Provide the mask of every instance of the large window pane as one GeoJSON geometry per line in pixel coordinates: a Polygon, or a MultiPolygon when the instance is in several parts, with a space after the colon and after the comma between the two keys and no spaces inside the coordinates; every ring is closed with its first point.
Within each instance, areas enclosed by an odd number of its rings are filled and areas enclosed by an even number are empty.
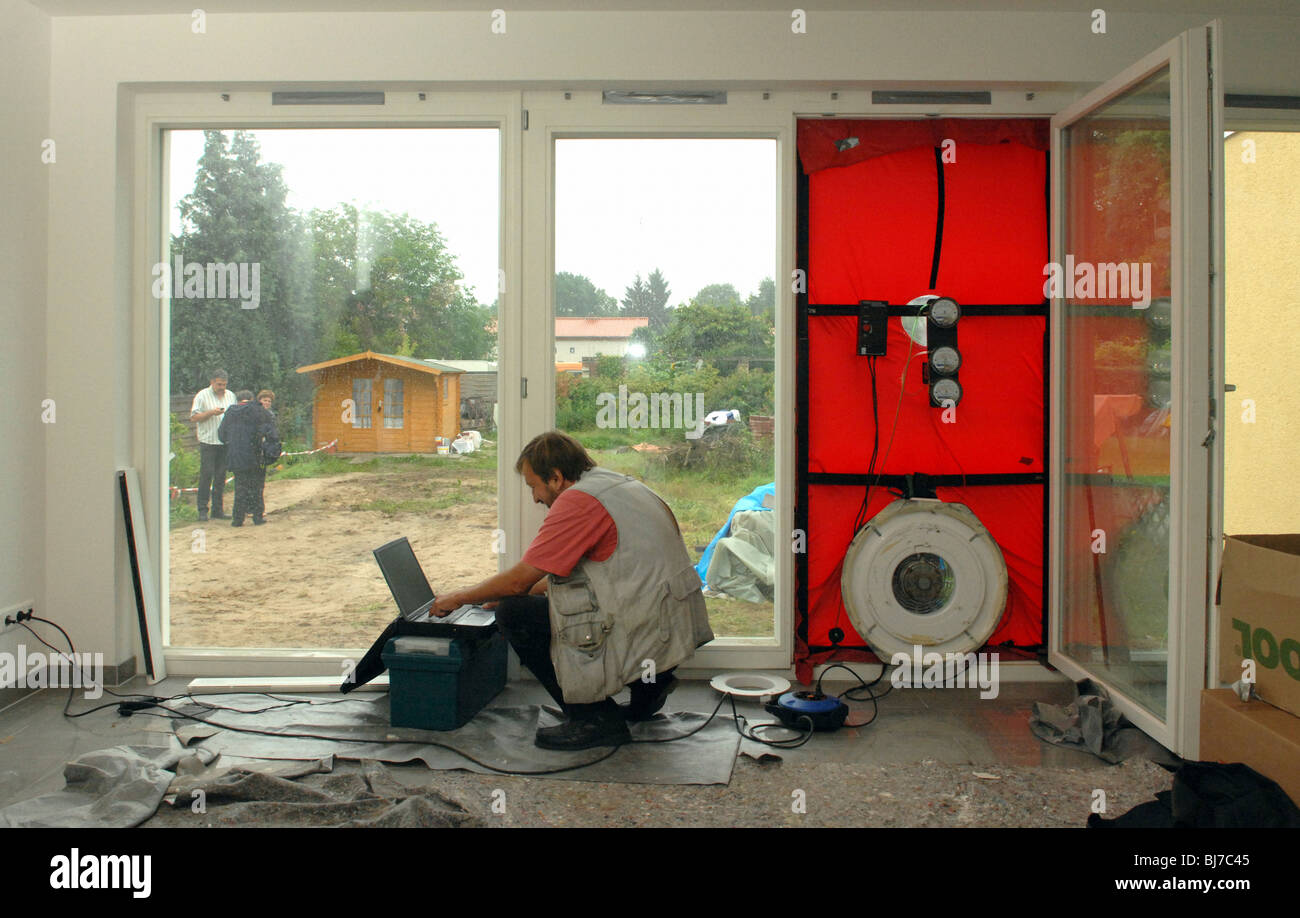
{"type": "Polygon", "coordinates": [[[776,142],[762,139],[618,139],[563,139],[556,141],[556,425],[584,443],[600,465],[635,475],[655,489],[672,508],[705,584],[713,631],[720,637],[774,637],[775,504],[769,495],[774,481],[774,382],[776,142]],[[734,518],[731,511],[744,498],[752,498],[734,518]]]}
{"type": "Polygon", "coordinates": [[[1065,136],[1066,265],[1058,266],[1063,298],[1064,390],[1061,445],[1065,483],[1061,540],[1063,555],[1063,650],[1108,680],[1158,716],[1165,716],[1169,605],[1171,385],[1172,371],[1170,282],[1171,238],[1169,73],[1167,67],[1069,127],[1065,136]]]}
{"type": "MultiPolygon", "coordinates": [[[[494,129],[169,131],[168,257],[158,274],[158,294],[168,299],[171,413],[169,577],[169,644],[179,647],[353,648],[367,645],[396,610],[370,551],[397,536],[409,538],[431,581],[476,580],[496,572],[497,458],[493,408],[497,400],[496,325],[499,238],[499,133],[494,129]],[[218,369],[228,374],[228,391],[274,392],[273,415],[286,454],[265,466],[263,527],[255,501],[235,503],[237,480],[226,484],[219,503],[204,477],[223,482],[214,449],[233,462],[239,450],[234,441],[200,447],[197,439],[213,439],[191,419],[192,405],[218,369]],[[198,516],[245,513],[241,529],[222,518],[198,516]],[[203,476],[205,451],[214,474],[203,476]]],[[[248,438],[237,409],[228,409],[226,437],[248,438]]],[[[256,492],[258,465],[253,463],[247,492],[256,492]]]]}

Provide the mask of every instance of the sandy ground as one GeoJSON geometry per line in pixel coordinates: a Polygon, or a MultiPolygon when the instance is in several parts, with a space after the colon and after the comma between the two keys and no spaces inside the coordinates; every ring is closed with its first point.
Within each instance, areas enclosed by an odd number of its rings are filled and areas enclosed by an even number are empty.
{"type": "MultiPolygon", "coordinates": [[[[466,481],[464,487],[478,488],[476,502],[454,504],[447,509],[392,513],[358,508],[378,499],[436,499],[449,496],[455,487],[430,480],[428,475],[417,470],[382,475],[355,473],[316,478],[266,482],[266,525],[234,528],[222,520],[178,528],[170,531],[170,644],[179,647],[365,648],[397,611],[371,551],[397,537],[407,536],[434,589],[467,585],[497,572],[497,557],[491,550],[496,521],[495,474],[488,484],[466,481]]],[[[225,502],[228,513],[233,494],[228,488],[225,502]]]]}

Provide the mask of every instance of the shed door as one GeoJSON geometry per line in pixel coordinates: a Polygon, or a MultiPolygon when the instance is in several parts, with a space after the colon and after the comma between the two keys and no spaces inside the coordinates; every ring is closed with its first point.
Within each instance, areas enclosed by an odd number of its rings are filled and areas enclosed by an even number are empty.
{"type": "Polygon", "coordinates": [[[352,408],[351,429],[347,439],[348,449],[353,451],[372,452],[376,449],[374,401],[374,381],[369,378],[352,378],[352,408]]]}
{"type": "Polygon", "coordinates": [[[385,376],[382,380],[382,396],[377,407],[375,418],[375,427],[378,452],[409,452],[410,437],[406,422],[406,405],[404,379],[385,376]]]}

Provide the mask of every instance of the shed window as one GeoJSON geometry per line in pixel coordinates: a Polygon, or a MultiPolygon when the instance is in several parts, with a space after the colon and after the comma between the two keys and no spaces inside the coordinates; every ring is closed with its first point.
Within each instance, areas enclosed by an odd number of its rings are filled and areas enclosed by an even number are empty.
{"type": "Polygon", "coordinates": [[[389,428],[404,428],[403,379],[385,378],[384,383],[384,427],[389,428]]]}
{"type": "Polygon", "coordinates": [[[368,378],[354,378],[352,387],[353,413],[352,427],[357,428],[363,428],[368,429],[372,427],[372,410],[371,406],[372,380],[368,378]]]}

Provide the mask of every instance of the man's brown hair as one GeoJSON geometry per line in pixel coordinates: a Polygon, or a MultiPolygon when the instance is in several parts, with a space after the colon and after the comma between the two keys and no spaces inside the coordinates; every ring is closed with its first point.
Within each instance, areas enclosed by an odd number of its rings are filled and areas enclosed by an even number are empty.
{"type": "Polygon", "coordinates": [[[576,482],[585,471],[595,467],[594,462],[580,443],[572,437],[557,430],[552,430],[534,437],[523,449],[516,463],[515,471],[522,474],[525,461],[542,481],[549,481],[553,471],[558,470],[566,481],[576,482]]]}
{"type": "Polygon", "coordinates": [[[259,402],[266,397],[270,397],[274,402],[275,396],[274,391],[267,389],[263,389],[258,392],[256,398],[259,402]]]}

